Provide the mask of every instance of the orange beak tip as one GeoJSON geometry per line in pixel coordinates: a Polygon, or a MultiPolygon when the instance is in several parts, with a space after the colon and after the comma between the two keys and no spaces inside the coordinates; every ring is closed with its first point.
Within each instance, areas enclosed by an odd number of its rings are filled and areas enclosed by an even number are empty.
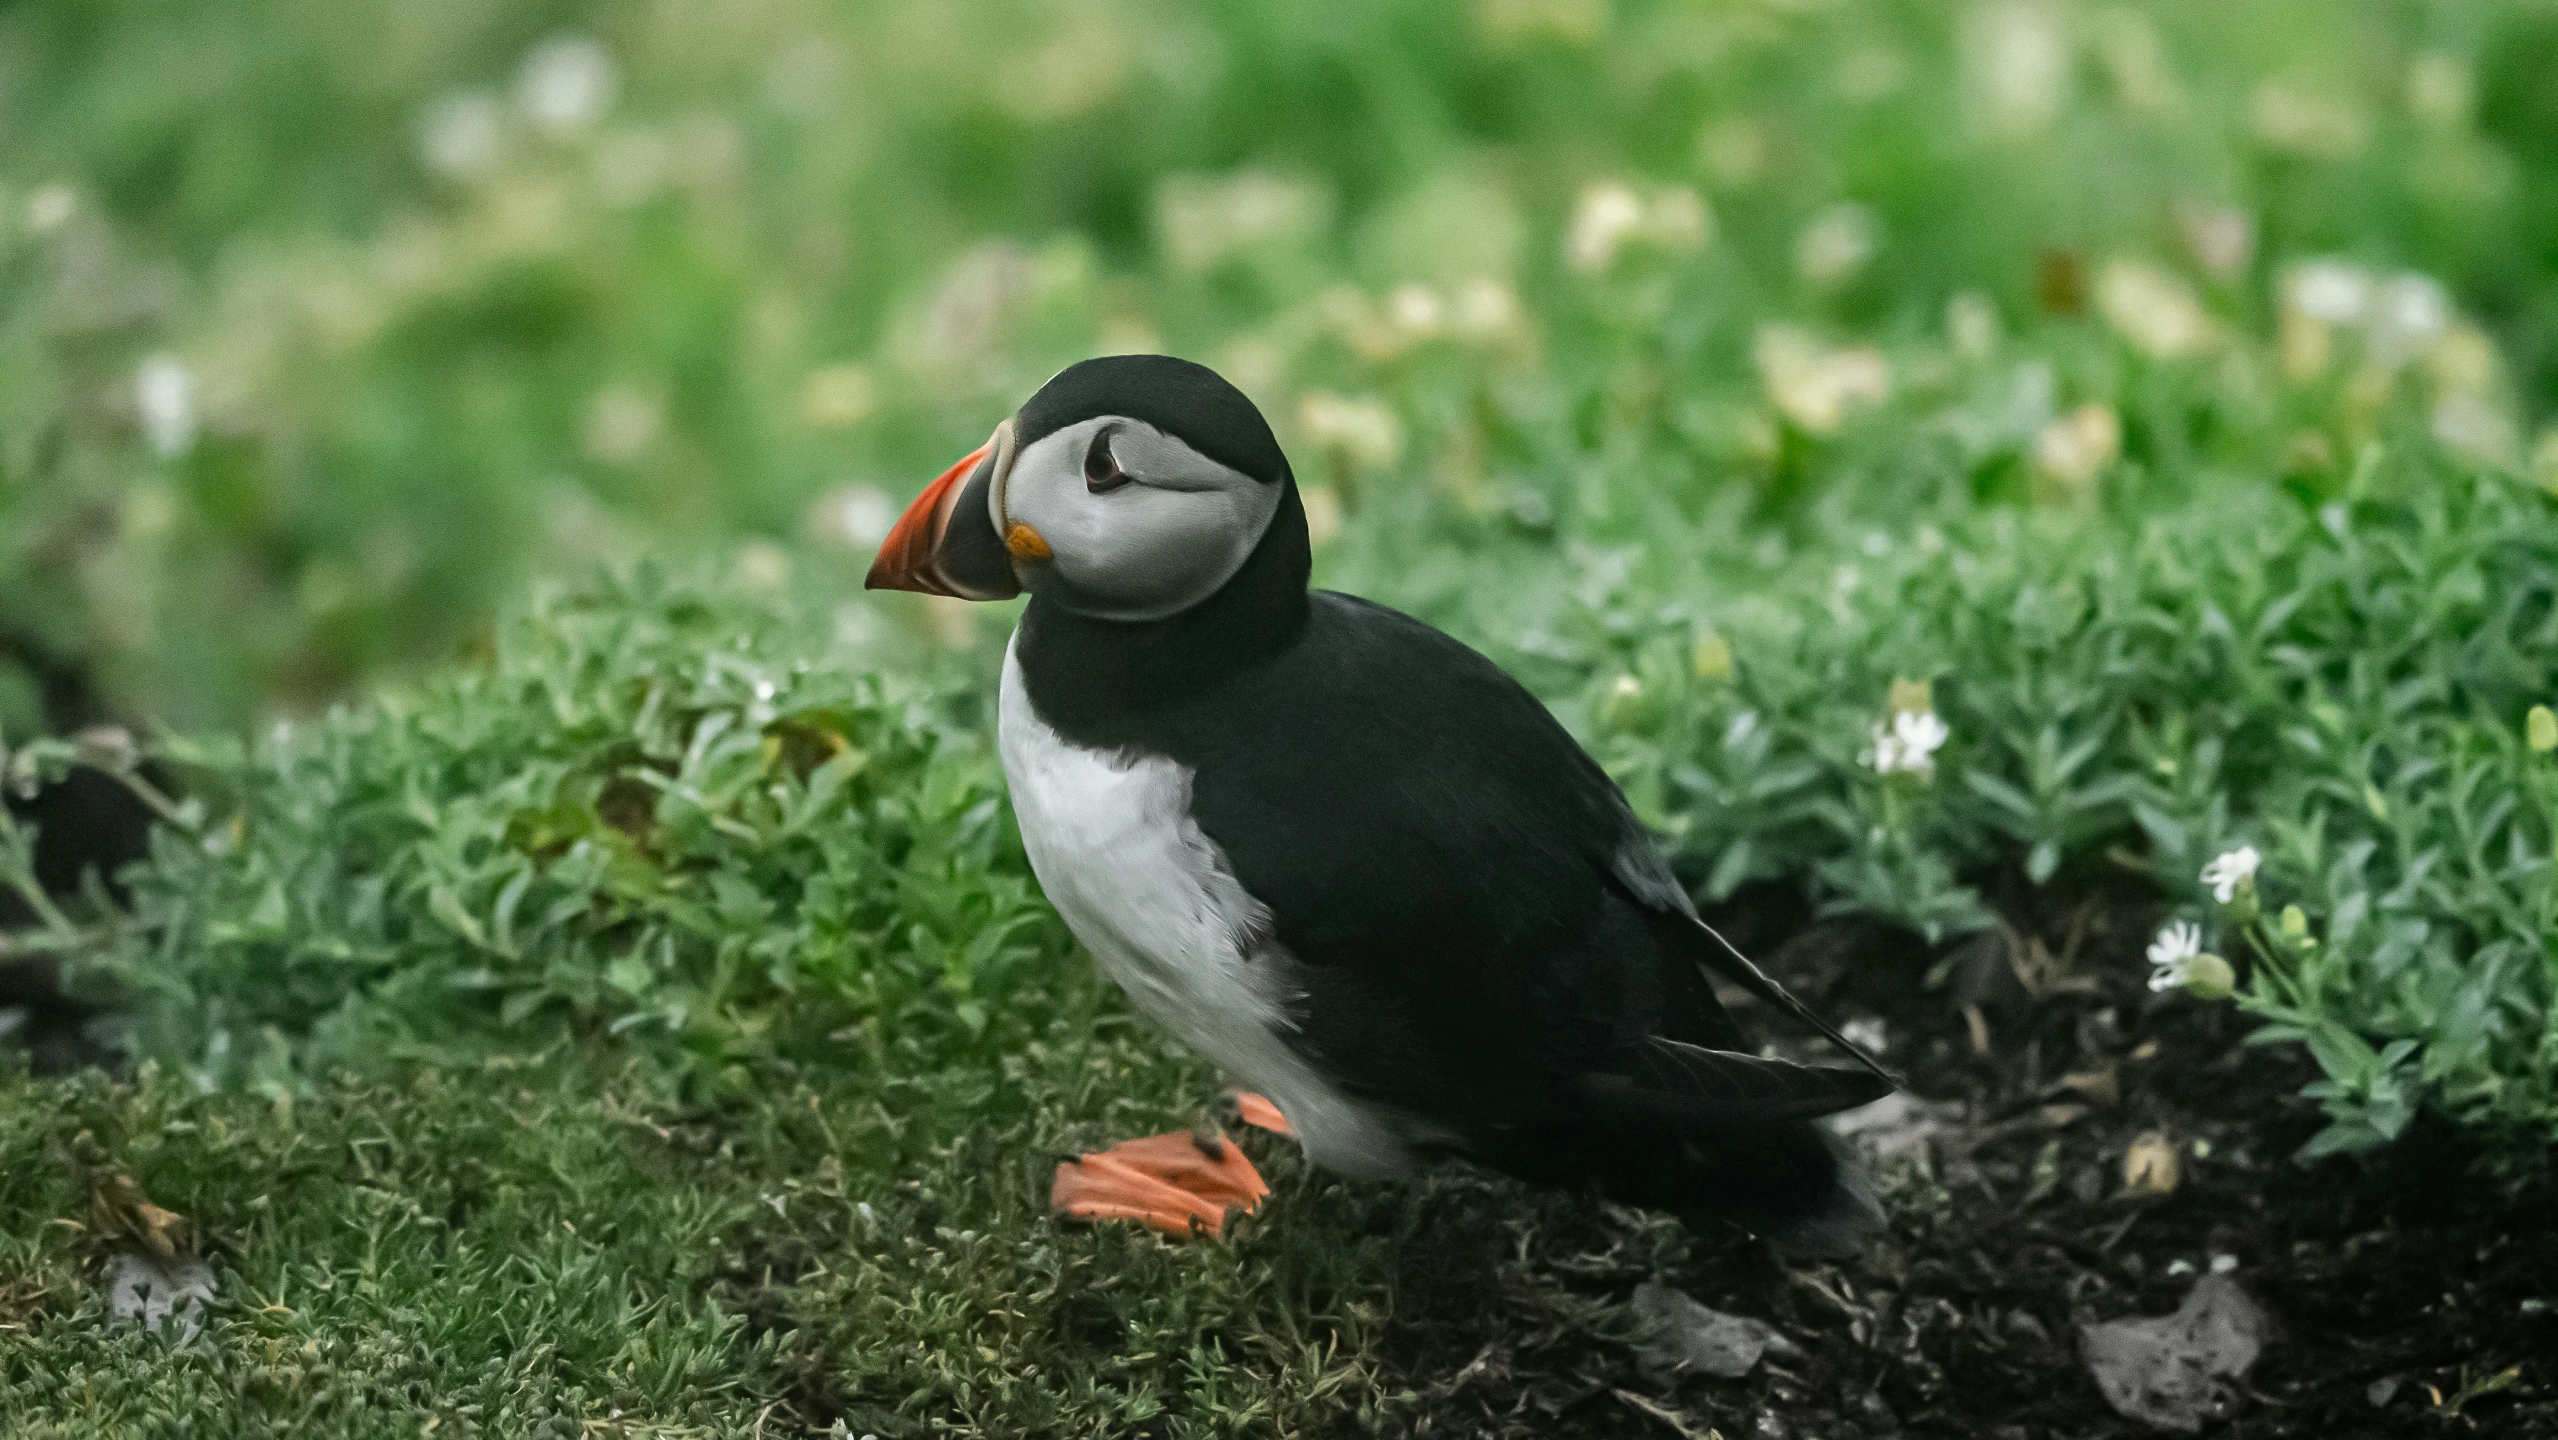
{"type": "Polygon", "coordinates": [[[919,494],[893,525],[865,578],[865,590],[896,590],[957,597],[958,593],[937,572],[933,558],[949,525],[949,512],[961,486],[990,447],[981,445],[941,474],[919,494]]]}

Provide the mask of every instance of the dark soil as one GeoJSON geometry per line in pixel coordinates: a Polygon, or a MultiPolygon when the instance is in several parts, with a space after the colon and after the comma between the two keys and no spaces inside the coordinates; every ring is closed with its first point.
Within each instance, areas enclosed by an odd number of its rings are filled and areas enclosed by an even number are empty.
{"type": "Polygon", "coordinates": [[[1933,953],[1915,937],[1856,922],[1812,922],[1780,896],[1754,896],[1724,917],[1781,978],[1835,1019],[1882,1022],[1885,1052],[1936,1129],[1885,1171],[1895,1224],[1875,1253],[1846,1265],[1785,1264],[1743,1235],[1687,1236],[1669,1221],[1569,1196],[1530,1196],[1491,1180],[1444,1188],[1404,1249],[1385,1358],[1414,1394],[1385,1428],[1409,1435],[1859,1437],[2109,1437],[2157,1433],[2110,1410],[2085,1367],[2077,1338],[2084,1323],[2171,1312],[2216,1259],[2274,1315],[2275,1331],[2216,1436],[2558,1436],[2558,1192],[2545,1161],[2499,1174],[2459,1136],[2422,1129],[2379,1157],[2303,1164],[2292,1157],[2322,1121],[2297,1092],[2316,1075],[2295,1048],[2244,1046],[2250,1023],[2231,1008],[2148,991],[2144,953],[2158,917],[2142,896],[2098,893],[2061,903],[2018,885],[2002,902],[2009,929],[1933,953]],[[1643,1280],[1665,1281],[1717,1310],[1773,1322],[1802,1348],[1737,1380],[1649,1378],[1637,1361],[1626,1297],[1643,1280]],[[2175,1148],[2178,1178],[2165,1193],[2131,1194],[2124,1157],[2137,1138],[2156,1133],[2175,1148]]]}

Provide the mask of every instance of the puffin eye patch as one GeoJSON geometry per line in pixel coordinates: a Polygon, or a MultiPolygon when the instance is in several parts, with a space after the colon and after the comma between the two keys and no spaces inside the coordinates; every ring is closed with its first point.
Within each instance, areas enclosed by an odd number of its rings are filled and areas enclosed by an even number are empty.
{"type": "Polygon", "coordinates": [[[1130,478],[1119,466],[1111,450],[1109,431],[1096,432],[1082,463],[1089,493],[1104,494],[1130,483],[1130,478]]]}

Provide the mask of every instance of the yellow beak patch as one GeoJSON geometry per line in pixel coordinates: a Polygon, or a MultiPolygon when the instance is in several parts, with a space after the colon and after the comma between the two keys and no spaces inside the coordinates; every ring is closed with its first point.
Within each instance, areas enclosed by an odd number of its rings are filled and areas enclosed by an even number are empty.
{"type": "Polygon", "coordinates": [[[1053,556],[1050,546],[1036,530],[1026,523],[1014,522],[1005,533],[1004,544],[1009,554],[1018,561],[1047,561],[1053,556]]]}

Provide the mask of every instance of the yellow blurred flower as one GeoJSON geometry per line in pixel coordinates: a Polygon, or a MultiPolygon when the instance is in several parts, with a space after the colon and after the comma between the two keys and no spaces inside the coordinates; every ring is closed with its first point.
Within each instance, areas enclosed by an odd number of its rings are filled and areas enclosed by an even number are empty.
{"type": "Polygon", "coordinates": [[[1752,352],[1769,399],[1784,416],[1802,429],[1819,435],[1837,431],[1851,408],[1888,399],[1891,387],[1890,367],[1882,352],[1870,347],[1828,348],[1794,326],[1772,325],[1760,327],[1752,352]]]}
{"type": "Polygon", "coordinates": [[[2558,426],[2552,426],[2543,430],[2533,446],[2529,462],[2529,474],[2540,487],[2554,495],[2558,495],[2558,426]]]}
{"type": "Polygon", "coordinates": [[[1392,409],[1380,401],[1321,392],[1310,392],[1299,401],[1299,428],[1316,447],[1334,453],[1355,469],[1383,469],[1399,460],[1404,440],[1402,424],[1392,409]]]}
{"type": "Polygon", "coordinates": [[[1871,211],[1861,205],[1846,203],[1827,208],[1806,225],[1795,243],[1795,263],[1798,274],[1808,283],[1818,286],[1830,286],[1849,278],[1870,260],[1880,246],[1880,227],[1871,211]]]}
{"type": "Polygon", "coordinates": [[[1700,249],[1712,236],[1711,216],[1702,198],[1694,190],[1676,186],[1636,187],[1623,181],[1594,181],[1579,193],[1565,241],[1566,264],[1582,274],[1599,274],[1611,269],[1630,246],[1641,246],[1676,255],[1700,249]]]}
{"type": "Polygon", "coordinates": [[[1224,176],[1173,175],[1159,183],[1153,200],[1158,240],[1175,269],[1194,274],[1205,272],[1230,257],[1267,245],[1300,243],[1318,234],[1333,216],[1333,198],[1330,189],[1317,179],[1247,168],[1224,176]]]}
{"type": "Polygon", "coordinates": [[[1609,15],[1607,0],[1475,0],[1476,23],[1486,39],[1499,44],[1519,44],[1542,40],[1585,45],[1603,37],[1608,27],[1609,15]]]}
{"type": "Polygon", "coordinates": [[[1338,493],[1329,485],[1312,484],[1300,487],[1300,498],[1305,514],[1311,548],[1323,549],[1337,539],[1343,527],[1343,511],[1338,493]]]}
{"type": "Polygon", "coordinates": [[[601,389],[590,399],[583,429],[583,448],[591,459],[610,464],[631,464],[645,457],[661,436],[664,420],[661,403],[653,394],[634,385],[620,384],[601,389]]]}
{"type": "Polygon", "coordinates": [[[2071,44],[2057,7],[2039,0],[2000,0],[1975,6],[1965,15],[1961,35],[1966,94],[1976,107],[1975,124],[1992,135],[2014,137],[2038,132],[2056,115],[2067,97],[2072,67],[2071,44]]]}
{"type": "Polygon", "coordinates": [[[2237,279],[2244,272],[2255,247],[2255,227],[2253,217],[2243,210],[2182,201],[2175,208],[2176,227],[2188,253],[2200,268],[2215,279],[2225,282],[2237,279]]]}
{"type": "Polygon", "coordinates": [[[2098,402],[2081,406],[2047,424],[2038,434],[2033,451],[2036,467],[2045,475],[2072,487],[2084,487],[2121,455],[2121,421],[2111,408],[2098,402]]]}
{"type": "Polygon", "coordinates": [[[1701,132],[1697,146],[1697,161],[1713,181],[1728,188],[1742,188],[1756,182],[1765,173],[1773,146],[1766,125],[1754,117],[1738,116],[1714,121],[1701,132]]]}
{"type": "Polygon", "coordinates": [[[2464,62],[2450,56],[2437,53],[2418,56],[2410,64],[2407,79],[2407,99],[2410,111],[2419,119],[2439,128],[2453,128],[2468,121],[2473,101],[2473,86],[2470,73],[2464,62]]]}
{"type": "Polygon", "coordinates": [[[810,373],[801,386],[799,411],[803,423],[813,429],[826,430],[856,426],[869,417],[876,405],[876,384],[871,371],[864,365],[846,363],[824,367],[810,373]]]}
{"type": "Polygon", "coordinates": [[[2293,77],[2262,81],[2251,97],[2250,122],[2256,137],[2270,148],[2313,157],[2334,159],[2350,157],[2365,147],[2366,126],[2358,110],[2315,82],[2293,77]]]}
{"type": "Polygon", "coordinates": [[[2098,279],[2096,305],[2108,324],[2137,349],[2159,360],[2194,356],[2213,344],[2217,334],[2215,323],[2182,280],[2161,267],[2145,261],[2120,259],[2109,262],[2098,279]]]}
{"type": "Polygon", "coordinates": [[[1985,360],[1995,353],[1999,344],[2001,327],[1996,306],[1987,296],[1975,291],[1963,291],[1950,298],[1945,309],[1948,338],[1957,354],[1974,361],[1985,360]]]}

